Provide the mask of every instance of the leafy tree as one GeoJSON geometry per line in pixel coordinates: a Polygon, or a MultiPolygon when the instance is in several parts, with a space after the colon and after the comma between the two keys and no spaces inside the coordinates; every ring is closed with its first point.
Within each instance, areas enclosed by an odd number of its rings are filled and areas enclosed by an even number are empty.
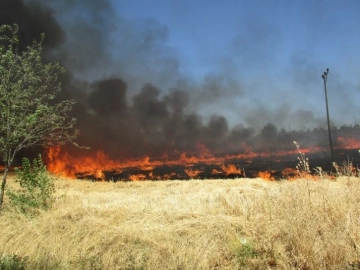
{"type": "Polygon", "coordinates": [[[56,101],[55,98],[61,89],[61,85],[59,81],[59,76],[66,71],[56,62],[44,63],[41,56],[42,52],[42,43],[44,36],[43,34],[39,43],[35,41],[22,52],[18,50],[19,43],[18,34],[18,26],[1,25],[0,28],[0,153],[2,156],[5,167],[1,185],[0,196],[0,210],[2,208],[6,183],[7,174],[16,154],[22,149],[39,145],[48,146],[62,144],[68,141],[72,141],[76,137],[77,132],[74,128],[76,119],[69,117],[69,114],[75,102],[69,100],[61,101],[56,101]]]}

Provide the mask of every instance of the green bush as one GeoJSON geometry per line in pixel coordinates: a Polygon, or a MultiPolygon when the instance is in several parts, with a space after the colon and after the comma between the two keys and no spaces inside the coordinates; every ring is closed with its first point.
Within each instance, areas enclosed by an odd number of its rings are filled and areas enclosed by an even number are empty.
{"type": "Polygon", "coordinates": [[[1,256],[0,259],[0,270],[23,270],[27,269],[28,259],[27,257],[23,258],[16,255],[8,255],[4,256],[1,256]]]}
{"type": "Polygon", "coordinates": [[[230,248],[235,258],[238,263],[240,268],[246,267],[250,267],[251,265],[251,260],[261,257],[263,255],[262,252],[258,251],[255,247],[252,242],[251,242],[247,239],[239,235],[238,237],[230,242],[230,248]]]}
{"type": "MultiPolygon", "coordinates": [[[[60,263],[56,261],[56,259],[49,257],[45,252],[45,256],[41,257],[38,261],[31,261],[29,256],[22,257],[14,254],[4,254],[0,253],[0,270],[56,270],[65,269],[60,263]]],[[[89,269],[93,269],[91,268],[86,268],[89,269]]]]}
{"type": "Polygon", "coordinates": [[[22,168],[16,168],[15,170],[16,174],[15,181],[19,183],[20,189],[16,191],[10,190],[9,189],[7,193],[9,197],[11,204],[16,207],[20,209],[22,213],[31,212],[37,209],[47,210],[51,207],[53,200],[53,196],[52,196],[55,191],[54,184],[54,177],[48,173],[45,166],[42,162],[41,156],[39,155],[38,159],[34,159],[32,163],[27,158],[23,158],[22,163],[22,168]]]}

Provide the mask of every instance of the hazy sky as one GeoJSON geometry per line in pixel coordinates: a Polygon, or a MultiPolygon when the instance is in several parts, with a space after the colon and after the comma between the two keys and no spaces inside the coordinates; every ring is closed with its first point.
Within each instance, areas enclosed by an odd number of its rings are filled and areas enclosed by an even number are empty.
{"type": "MultiPolygon", "coordinates": [[[[219,111],[229,115],[230,119],[236,119],[244,108],[248,118],[260,113],[267,122],[267,111],[279,111],[273,118],[289,113],[294,118],[310,117],[305,112],[303,116],[296,116],[296,110],[313,112],[313,118],[324,118],[325,114],[322,72],[329,68],[328,85],[331,115],[336,123],[354,124],[355,118],[359,114],[360,68],[360,15],[360,1],[354,0],[343,1],[337,0],[309,0],[296,1],[286,0],[262,1],[258,0],[248,1],[183,0],[179,1],[162,0],[142,1],[138,0],[126,1],[112,1],[119,16],[133,22],[147,21],[164,27],[164,42],[169,50],[171,49],[179,62],[178,70],[196,83],[201,84],[215,76],[220,76],[225,86],[234,87],[231,91],[223,90],[216,94],[227,96],[223,99],[218,99],[219,111]]],[[[213,108],[203,108],[204,112],[213,108]]]]}
{"type": "Polygon", "coordinates": [[[286,130],[290,127],[301,129],[326,126],[326,117],[322,73],[329,67],[328,84],[330,115],[336,125],[360,123],[360,64],[360,15],[360,1],[356,0],[263,0],[228,0],[224,1],[206,0],[110,0],[96,1],[79,0],[63,2],[43,2],[55,7],[57,18],[66,31],[66,41],[62,48],[71,52],[67,66],[76,76],[92,80],[115,76],[122,78],[128,83],[128,98],[138,93],[145,83],[151,83],[160,90],[163,96],[177,88],[190,94],[190,103],[187,110],[202,114],[205,121],[213,114],[225,116],[231,125],[241,124],[259,129],[269,121],[286,130]]]}

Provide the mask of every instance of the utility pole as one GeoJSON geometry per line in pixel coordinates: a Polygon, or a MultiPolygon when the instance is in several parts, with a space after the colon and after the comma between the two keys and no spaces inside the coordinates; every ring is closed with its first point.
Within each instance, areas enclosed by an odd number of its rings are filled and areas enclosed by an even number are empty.
{"type": "Polygon", "coordinates": [[[327,90],[327,78],[329,71],[328,67],[326,71],[322,76],[322,78],[324,82],[325,97],[326,105],[327,120],[328,128],[329,142],[331,154],[331,159],[333,163],[334,161],[334,157],[332,141],[331,132],[330,120],[329,113],[328,103],[327,90]]]}

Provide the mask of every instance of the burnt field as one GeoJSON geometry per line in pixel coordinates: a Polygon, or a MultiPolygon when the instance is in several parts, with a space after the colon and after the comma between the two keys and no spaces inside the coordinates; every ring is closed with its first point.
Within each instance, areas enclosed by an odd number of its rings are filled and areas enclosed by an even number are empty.
{"type": "MultiPolygon", "coordinates": [[[[259,177],[271,180],[279,180],[297,177],[296,167],[299,163],[298,156],[300,155],[293,154],[289,155],[273,155],[253,157],[248,159],[230,158],[226,159],[222,164],[217,161],[213,163],[201,162],[191,165],[166,165],[166,161],[158,160],[165,165],[159,165],[155,167],[134,166],[120,169],[122,170],[105,170],[100,177],[91,172],[76,173],[76,179],[82,179],[115,181],[150,180],[178,180],[201,179],[222,179],[245,178],[255,178],[259,177]]],[[[309,153],[305,155],[309,160],[310,168],[313,169],[317,167],[321,167],[323,171],[332,172],[334,169],[328,152],[322,151],[323,152],[309,153]]],[[[351,162],[355,168],[360,160],[357,148],[352,150],[346,149],[338,149],[334,151],[335,161],[339,164],[346,162],[351,162]]]]}

